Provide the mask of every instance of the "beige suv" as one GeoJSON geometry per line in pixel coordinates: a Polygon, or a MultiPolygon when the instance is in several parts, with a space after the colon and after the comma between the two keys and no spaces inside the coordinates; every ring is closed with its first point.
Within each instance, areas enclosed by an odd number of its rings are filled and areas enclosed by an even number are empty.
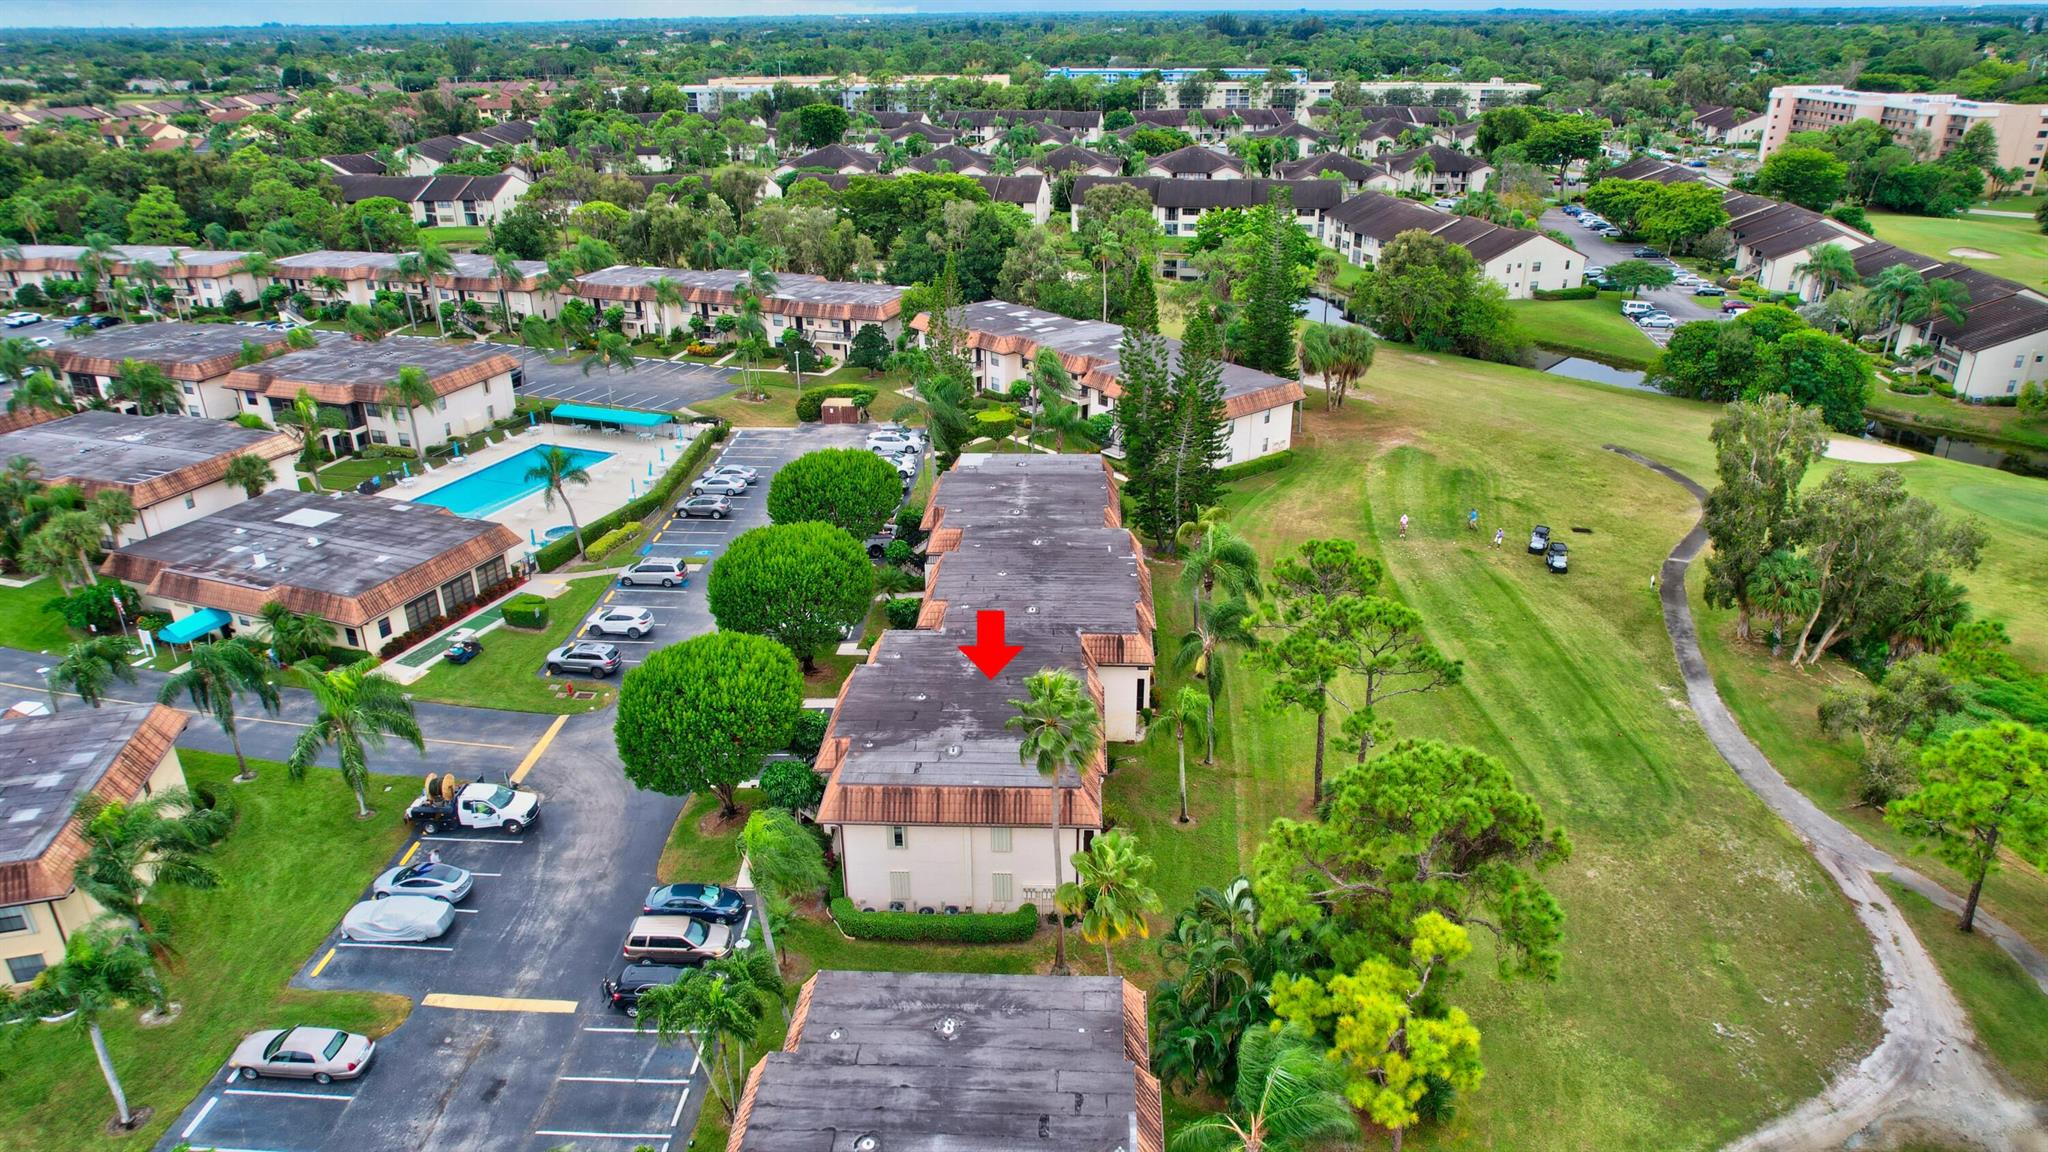
{"type": "Polygon", "coordinates": [[[685,916],[664,915],[650,916],[643,915],[633,920],[621,954],[628,962],[666,964],[695,964],[729,955],[735,947],[734,927],[685,916]]]}

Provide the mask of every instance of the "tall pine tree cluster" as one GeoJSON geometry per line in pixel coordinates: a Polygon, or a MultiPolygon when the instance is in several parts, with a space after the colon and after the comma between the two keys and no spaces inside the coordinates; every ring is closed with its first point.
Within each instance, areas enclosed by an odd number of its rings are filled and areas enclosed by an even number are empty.
{"type": "Polygon", "coordinates": [[[1242,302],[1242,341],[1234,349],[1236,363],[1291,380],[1300,378],[1296,360],[1295,331],[1298,320],[1297,307],[1304,295],[1300,271],[1295,259],[1294,215],[1289,194],[1284,188],[1276,190],[1259,221],[1258,248],[1244,287],[1242,302]]]}
{"type": "Polygon", "coordinates": [[[1215,503],[1222,485],[1215,462],[1224,454],[1228,431],[1221,375],[1220,334],[1207,308],[1196,308],[1190,316],[1179,349],[1159,334],[1132,325],[1126,328],[1120,354],[1122,394],[1113,410],[1125,452],[1126,486],[1136,506],[1133,525],[1160,545],[1170,543],[1179,525],[1194,520],[1201,509],[1215,503]]]}

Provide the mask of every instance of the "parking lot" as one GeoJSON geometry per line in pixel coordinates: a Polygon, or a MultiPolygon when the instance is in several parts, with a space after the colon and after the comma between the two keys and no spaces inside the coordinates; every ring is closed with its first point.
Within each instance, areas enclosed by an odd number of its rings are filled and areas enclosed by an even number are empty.
{"type": "MultiPolygon", "coordinates": [[[[608,714],[570,717],[524,781],[545,794],[536,827],[517,837],[461,829],[411,839],[390,864],[423,860],[430,853],[475,873],[475,885],[444,936],[415,944],[375,945],[343,941],[336,930],[305,962],[291,984],[306,990],[369,990],[401,995],[415,1004],[406,1022],[384,1039],[364,1076],[328,1085],[270,1078],[229,1082],[223,1070],[169,1130],[161,1145],[255,1152],[347,1152],[413,1149],[626,1149],[643,1144],[660,1150],[685,1143],[705,1093],[702,1063],[687,1039],[667,1047],[603,1003],[599,983],[610,974],[681,805],[680,799],[640,792],[626,782],[611,743],[608,714]]],[[[321,1023],[316,1010],[273,1026],[321,1023]]]]}
{"type": "Polygon", "coordinates": [[[721,395],[734,389],[736,370],[690,362],[641,359],[630,373],[597,368],[585,375],[580,364],[556,364],[541,356],[526,356],[520,395],[602,406],[671,412],[721,395]]]}
{"type": "MultiPolygon", "coordinates": [[[[1640,258],[1633,256],[1637,243],[1613,240],[1592,232],[1558,208],[1550,208],[1542,216],[1542,224],[1563,233],[1585,257],[1587,267],[1610,267],[1622,261],[1640,258]]],[[[1699,320],[1721,319],[1720,298],[1694,297],[1689,289],[1674,286],[1666,288],[1643,290],[1637,297],[1664,309],[1678,325],[1699,320]]],[[[1660,346],[1668,342],[1672,329],[1645,331],[1645,335],[1660,346]]],[[[1675,275],[1689,271],[1667,257],[1642,258],[1671,268],[1675,275]]]]}
{"type": "Polygon", "coordinates": [[[695,569],[686,587],[664,588],[657,585],[623,586],[607,591],[598,608],[647,607],[656,623],[653,633],[636,640],[622,636],[598,637],[593,631],[585,638],[617,644],[628,667],[639,663],[654,650],[713,630],[714,624],[703,597],[708,568],[735,535],[767,523],[766,494],[774,472],[802,454],[822,448],[863,446],[869,427],[812,424],[792,429],[735,429],[707,469],[720,463],[750,466],[759,472],[758,481],[743,493],[729,497],[734,511],[729,519],[668,518],[643,549],[643,555],[681,560],[695,569]]]}

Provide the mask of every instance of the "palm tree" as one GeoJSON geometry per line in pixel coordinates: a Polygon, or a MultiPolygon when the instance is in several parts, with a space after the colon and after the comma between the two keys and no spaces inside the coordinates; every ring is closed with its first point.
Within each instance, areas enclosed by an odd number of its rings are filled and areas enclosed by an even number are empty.
{"type": "Polygon", "coordinates": [[[147,952],[140,946],[133,931],[119,925],[99,924],[78,930],[66,942],[64,960],[42,973],[15,1005],[21,1012],[5,1025],[11,1030],[29,1026],[39,1021],[56,1022],[67,1019],[88,1035],[103,1076],[114,1099],[119,1126],[130,1129],[136,1123],[106,1045],[100,1022],[104,1013],[120,1005],[141,1003],[160,1010],[167,1004],[166,991],[147,952]]]}
{"type": "Polygon", "coordinates": [[[134,405],[141,416],[182,409],[179,386],[157,364],[125,358],[121,363],[121,373],[108,388],[109,399],[134,405]]]}
{"type": "Polygon", "coordinates": [[[99,518],[90,512],[76,509],[55,513],[36,531],[33,539],[49,550],[65,554],[79,565],[81,586],[91,585],[95,578],[95,568],[90,555],[101,544],[102,528],[99,518]]]}
{"type": "Polygon", "coordinates": [[[250,453],[239,453],[229,458],[223,477],[225,483],[242,488],[247,496],[252,499],[262,494],[275,477],[273,465],[269,461],[250,453]]]}
{"type": "Polygon", "coordinates": [[[347,289],[346,283],[339,278],[331,275],[317,275],[308,280],[311,286],[322,293],[329,300],[339,299],[345,296],[347,289]]]}
{"type": "Polygon", "coordinates": [[[281,602],[271,601],[264,604],[259,614],[264,624],[273,656],[280,665],[294,664],[321,653],[332,639],[336,630],[332,623],[318,616],[296,613],[281,602]]]}
{"type": "Polygon", "coordinates": [[[12,381],[25,382],[35,373],[54,366],[54,359],[47,351],[38,347],[25,338],[15,337],[0,340],[0,382],[12,381]]]}
{"type": "Polygon", "coordinates": [[[1223,693],[1225,677],[1219,651],[1225,648],[1247,649],[1255,646],[1257,638],[1252,626],[1253,608],[1245,598],[1232,596],[1210,602],[1203,611],[1195,615],[1192,628],[1181,636],[1175,658],[1176,671],[1203,681],[1208,704],[1203,729],[1205,744],[1204,764],[1215,763],[1216,707],[1223,693]]]}
{"type": "Polygon", "coordinates": [[[125,305],[112,285],[114,264],[119,258],[115,238],[103,232],[93,232],[86,235],[84,249],[77,259],[89,287],[96,291],[103,283],[106,287],[109,299],[124,320],[127,316],[125,305]]]}
{"type": "Polygon", "coordinates": [[[1191,728],[1199,741],[1207,730],[1209,713],[1213,705],[1205,693],[1191,686],[1183,685],[1157,713],[1147,729],[1148,734],[1167,728],[1173,732],[1177,750],[1180,810],[1176,822],[1184,824],[1190,822],[1186,776],[1186,739],[1191,728]]]}
{"type": "Polygon", "coordinates": [[[50,211],[39,201],[25,195],[13,197],[10,203],[16,223],[29,234],[31,245],[39,244],[40,229],[50,222],[50,211]]]}
{"type": "Polygon", "coordinates": [[[1201,520],[1181,525],[1176,534],[1176,543],[1187,549],[1180,579],[1183,590],[1189,594],[1196,612],[1220,590],[1227,596],[1254,598],[1262,593],[1257,552],[1227,523],[1206,510],[1201,520]]]}
{"type": "Polygon", "coordinates": [[[160,956],[167,954],[164,925],[156,921],[156,897],[161,885],[171,884],[206,891],[218,886],[219,874],[204,859],[233,823],[225,810],[197,805],[189,792],[171,789],[131,803],[110,802],[90,793],[78,805],[77,814],[87,851],[74,867],[74,883],[111,915],[135,925],[142,943],[160,956]]]}
{"type": "Polygon", "coordinates": [[[118,544],[120,529],[138,519],[138,512],[130,496],[125,492],[114,489],[106,489],[94,494],[86,509],[106,531],[108,538],[118,544]]]}
{"type": "MultiPolygon", "coordinates": [[[[399,255],[394,264],[395,275],[404,282],[415,285],[424,284],[426,277],[421,253],[414,252],[399,255]]],[[[408,328],[416,327],[416,320],[413,305],[413,294],[409,291],[402,294],[406,310],[408,328]]]]}
{"type": "Polygon", "coordinates": [[[500,302],[500,315],[502,324],[508,331],[512,324],[509,308],[509,286],[514,282],[524,280],[517,257],[511,252],[502,250],[492,254],[492,275],[497,285],[500,302]]]}
{"type": "Polygon", "coordinates": [[[1921,274],[1902,264],[1885,267],[1867,286],[1870,297],[1875,303],[1876,313],[1882,326],[1889,328],[1897,324],[1920,289],[1922,282],[1921,274]]]}
{"type": "Polygon", "coordinates": [[[546,352],[560,349],[563,345],[563,334],[559,324],[535,313],[522,319],[519,331],[520,342],[523,350],[546,352]]]}
{"type": "Polygon", "coordinates": [[[286,764],[292,780],[299,780],[324,748],[334,748],[343,778],[354,793],[360,820],[372,815],[365,802],[369,750],[382,748],[388,735],[407,741],[424,755],[423,738],[411,704],[398,683],[376,670],[378,660],[366,657],[350,665],[325,671],[305,662],[295,666],[296,675],[315,697],[319,713],[295,742],[286,764]]]}
{"type": "Polygon", "coordinates": [[[436,319],[439,335],[445,338],[446,330],[440,306],[426,291],[435,276],[452,276],[456,270],[456,265],[447,250],[436,241],[424,239],[420,242],[418,251],[412,256],[414,269],[422,286],[422,296],[436,319]]]}
{"type": "Polygon", "coordinates": [[[77,411],[72,394],[47,373],[34,372],[22,380],[8,397],[5,409],[10,413],[27,410],[38,410],[67,415],[77,411]]]}
{"type": "Polygon", "coordinates": [[[54,708],[60,690],[69,690],[95,709],[101,707],[105,692],[115,681],[134,683],[137,677],[128,662],[131,652],[127,637],[119,635],[101,635],[71,644],[59,662],[47,671],[46,680],[54,708]]]}
{"type": "Polygon", "coordinates": [[[595,367],[602,366],[606,369],[607,381],[607,404],[612,404],[610,375],[615,368],[631,374],[636,364],[630,341],[623,334],[606,331],[598,335],[595,351],[583,361],[581,370],[584,375],[590,374],[595,367]]]}
{"type": "MultiPolygon", "coordinates": [[[[1034,764],[1040,775],[1050,778],[1050,804],[1053,858],[1053,887],[1056,893],[1063,880],[1061,837],[1061,811],[1069,788],[1081,782],[1077,774],[1069,786],[1065,770],[1085,771],[1093,762],[1098,751],[1099,711],[1080,679],[1069,671],[1046,668],[1025,678],[1026,697],[1009,701],[1019,711],[1005,725],[1024,733],[1018,749],[1021,763],[1034,764]]],[[[1056,915],[1056,947],[1053,974],[1064,975],[1070,971],[1066,960],[1064,916],[1056,915]]]]}
{"type": "Polygon", "coordinates": [[[418,431],[416,414],[420,407],[433,405],[440,397],[425,371],[417,366],[408,365],[400,367],[396,379],[385,386],[385,399],[388,404],[403,405],[411,431],[413,447],[423,462],[426,458],[426,446],[418,431]]]}
{"type": "Polygon", "coordinates": [[[1232,1113],[1207,1115],[1181,1126],[1170,1142],[1171,1152],[1294,1152],[1326,1142],[1355,1141],[1359,1128],[1344,1091],[1345,1078],[1342,1065],[1327,1058],[1319,1047],[1294,1030],[1277,1032],[1261,1026],[1246,1031],[1239,1048],[1237,1081],[1232,1097],[1232,1113]]]}
{"type": "Polygon", "coordinates": [[[1842,285],[1852,285],[1861,281],[1855,266],[1855,259],[1851,252],[1840,244],[1828,243],[1810,250],[1807,260],[1794,268],[1794,274],[1804,276],[1816,283],[1821,289],[1820,298],[1824,298],[1842,285]]]}
{"type": "Polygon", "coordinates": [[[344,314],[344,326],[354,339],[369,343],[380,343],[389,332],[390,324],[376,308],[368,305],[352,304],[347,307],[344,314]]]}
{"type": "Polygon", "coordinates": [[[1944,277],[1924,279],[1913,295],[1902,316],[1904,322],[1917,325],[1932,323],[1940,319],[1946,319],[1954,325],[1963,325],[1966,312],[1970,305],[1970,293],[1967,286],[1956,280],[1944,277]]]}
{"type": "Polygon", "coordinates": [[[577,544],[577,559],[584,557],[584,544],[579,521],[566,495],[566,486],[570,484],[587,485],[592,481],[590,475],[565,449],[550,445],[542,455],[540,463],[527,472],[524,478],[527,482],[544,481],[544,506],[551,510],[558,497],[571,521],[572,531],[577,544]]]}
{"type": "Polygon", "coordinates": [[[239,768],[236,780],[246,782],[256,778],[240,748],[236,719],[236,703],[240,692],[253,694],[267,713],[275,714],[280,706],[280,697],[261,658],[246,645],[231,641],[212,641],[193,646],[188,663],[162,686],[158,701],[168,704],[181,694],[189,697],[195,709],[210,712],[231,742],[239,768]]]}
{"type": "Polygon", "coordinates": [[[130,262],[127,279],[131,285],[140,285],[135,289],[144,312],[156,311],[153,295],[153,286],[161,283],[164,279],[162,271],[153,261],[138,259],[130,262]]]}
{"type": "Polygon", "coordinates": [[[341,414],[320,404],[305,387],[301,387],[290,406],[281,413],[281,423],[301,444],[300,467],[309,474],[315,492],[321,491],[319,472],[323,433],[344,426],[341,414]]]}
{"type": "Polygon", "coordinates": [[[668,334],[665,309],[670,307],[681,308],[683,301],[680,285],[672,277],[658,276],[649,283],[656,304],[657,336],[666,341],[668,334]]]}
{"type": "Polygon", "coordinates": [[[1326,408],[1341,407],[1351,387],[1370,370],[1376,355],[1377,341],[1369,329],[1358,325],[1331,325],[1326,338],[1328,357],[1325,368],[1326,392],[1326,408]]]}
{"type": "Polygon", "coordinates": [[[1149,938],[1147,914],[1159,911],[1163,902],[1148,881],[1156,863],[1139,851],[1136,839],[1119,827],[1094,838],[1087,849],[1071,857],[1077,880],[1061,885],[1055,899],[1060,913],[1080,916],[1083,938],[1103,945],[1107,975],[1116,975],[1111,945],[1134,934],[1149,938]]]}

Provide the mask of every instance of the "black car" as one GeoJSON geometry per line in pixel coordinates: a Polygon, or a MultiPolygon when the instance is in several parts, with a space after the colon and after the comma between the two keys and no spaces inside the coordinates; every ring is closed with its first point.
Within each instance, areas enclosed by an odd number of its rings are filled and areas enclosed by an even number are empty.
{"type": "Polygon", "coordinates": [[[1554,574],[1566,574],[1568,569],[1567,545],[1561,541],[1550,542],[1545,558],[1545,563],[1548,570],[1554,574]]]}
{"type": "Polygon", "coordinates": [[[1654,248],[1645,246],[1635,248],[1632,253],[1634,258],[1651,259],[1661,258],[1664,253],[1654,248]]]}
{"type": "Polygon", "coordinates": [[[639,1014],[637,1005],[642,993],[649,989],[672,985],[689,969],[677,966],[648,964],[629,964],[624,966],[617,976],[601,980],[601,992],[606,1002],[614,1009],[622,1011],[629,1017],[637,1018],[639,1014]]]}
{"type": "Polygon", "coordinates": [[[86,322],[90,327],[96,330],[103,330],[123,323],[119,317],[105,314],[96,314],[89,317],[86,322]]]}
{"type": "Polygon", "coordinates": [[[1538,524],[1532,529],[1528,543],[1528,552],[1532,554],[1542,554],[1550,545],[1551,529],[1546,525],[1538,524]]]}
{"type": "Polygon", "coordinates": [[[651,888],[643,904],[643,915],[685,915],[718,923],[731,924],[739,922],[746,914],[748,905],[737,891],[717,885],[703,884],[672,884],[651,888]]]}

